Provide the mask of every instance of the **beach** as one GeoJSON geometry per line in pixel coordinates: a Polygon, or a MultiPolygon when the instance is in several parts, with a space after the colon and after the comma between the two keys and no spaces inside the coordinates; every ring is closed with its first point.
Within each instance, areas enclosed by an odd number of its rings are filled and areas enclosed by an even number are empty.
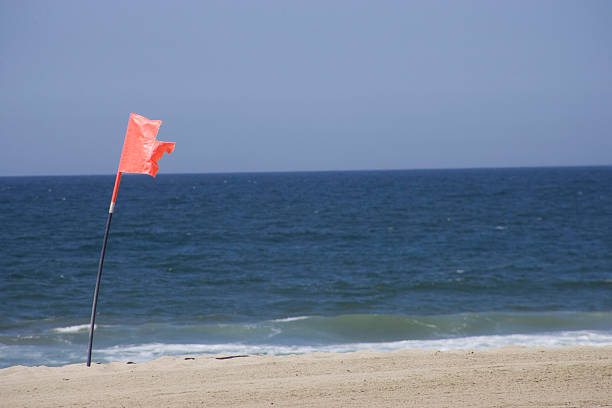
{"type": "Polygon", "coordinates": [[[107,364],[74,364],[61,367],[35,367],[15,366],[0,370],[0,407],[209,407],[267,407],[274,406],[295,407],[536,407],[612,407],[612,346],[588,347],[581,346],[554,348],[505,347],[485,350],[407,350],[387,352],[363,351],[348,353],[319,353],[279,356],[239,355],[164,357],[145,363],[114,362],[107,364]]]}
{"type": "MultiPolygon", "coordinates": [[[[122,206],[114,219],[106,255],[97,311],[94,357],[100,362],[129,361],[140,363],[165,356],[226,354],[273,355],[417,349],[482,349],[509,346],[612,346],[612,283],[609,227],[612,223],[612,167],[577,168],[489,169],[160,175],[156,178],[127,176],[122,181],[122,206]]],[[[108,191],[113,186],[114,176],[0,177],[0,191],[10,191],[11,201],[0,202],[4,217],[0,251],[0,369],[20,365],[62,366],[82,362],[87,350],[90,316],[106,216],[108,191]]]]}
{"type": "Polygon", "coordinates": [[[98,304],[93,354],[94,366],[86,368],[90,313],[103,230],[110,176],[0,178],[0,190],[10,191],[11,200],[0,203],[5,215],[0,262],[0,407],[303,407],[505,407],[612,407],[612,284],[609,229],[612,167],[511,169],[161,175],[157,178],[126,177],[122,182],[122,204],[113,221],[98,304]]]}

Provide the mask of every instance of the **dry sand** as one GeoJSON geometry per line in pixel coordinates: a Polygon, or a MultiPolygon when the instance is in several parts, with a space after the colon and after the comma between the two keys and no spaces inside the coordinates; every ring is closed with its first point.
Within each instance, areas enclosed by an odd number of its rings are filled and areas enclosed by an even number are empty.
{"type": "Polygon", "coordinates": [[[600,347],[532,348],[513,347],[476,351],[434,351],[412,350],[392,352],[359,352],[343,354],[316,353],[305,355],[277,356],[252,356],[217,359],[221,356],[167,357],[145,363],[134,364],[118,363],[93,365],[89,368],[82,364],[59,367],[12,367],[0,370],[0,407],[343,407],[612,407],[612,346],[600,347]]]}

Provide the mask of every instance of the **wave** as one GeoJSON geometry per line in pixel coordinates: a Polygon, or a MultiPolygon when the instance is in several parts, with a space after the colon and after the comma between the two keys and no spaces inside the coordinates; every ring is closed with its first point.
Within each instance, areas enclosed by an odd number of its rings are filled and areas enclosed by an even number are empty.
{"type": "Polygon", "coordinates": [[[375,314],[355,314],[335,316],[299,316],[245,325],[235,324],[219,329],[218,335],[225,331],[243,334],[254,339],[275,336],[279,342],[300,343],[302,339],[309,343],[357,343],[384,342],[408,340],[430,340],[479,336],[521,334],[533,334],[547,332],[564,332],[585,330],[606,331],[612,327],[612,313],[606,312],[516,312],[512,313],[463,313],[459,314],[422,316],[375,314]]]}
{"type": "Polygon", "coordinates": [[[294,317],[290,317],[277,319],[272,320],[272,322],[288,322],[302,320],[307,319],[313,317],[311,316],[298,316],[294,317]]]}
{"type": "MultiPolygon", "coordinates": [[[[133,324],[120,324],[116,321],[108,325],[96,326],[96,337],[103,336],[107,342],[118,344],[129,338],[144,343],[160,341],[164,343],[236,343],[262,344],[272,340],[276,344],[333,344],[390,342],[408,340],[433,340],[481,336],[586,331],[608,331],[612,326],[612,312],[491,312],[487,313],[465,313],[445,315],[421,315],[353,314],[334,316],[292,316],[256,322],[178,322],[171,320],[133,324]]],[[[56,338],[64,336],[78,343],[86,341],[89,324],[74,324],[48,329],[47,334],[35,333],[42,338],[46,336],[56,338]]]]}
{"type": "Polygon", "coordinates": [[[354,343],[327,345],[301,345],[251,344],[230,343],[224,344],[173,344],[155,343],[119,346],[115,346],[98,350],[97,353],[102,355],[104,361],[121,361],[128,360],[141,362],[151,360],[166,355],[172,356],[189,355],[241,355],[245,354],[254,355],[277,355],[302,354],[316,352],[326,352],[343,353],[363,350],[384,351],[393,351],[411,349],[451,350],[456,349],[487,349],[508,346],[543,347],[579,346],[603,346],[612,345],[612,332],[576,331],[555,333],[527,335],[510,335],[476,336],[447,339],[427,340],[408,340],[392,342],[366,343],[354,343]]]}
{"type": "MultiPolygon", "coordinates": [[[[132,324],[115,319],[111,323],[97,326],[94,351],[94,356],[103,361],[125,360],[145,361],[164,355],[203,354],[287,354],[317,352],[345,352],[363,350],[436,349],[442,350],[462,348],[475,349],[508,346],[612,345],[612,312],[490,312],[434,315],[353,314],[334,316],[295,316],[252,322],[218,322],[195,319],[190,322],[179,322],[172,320],[143,322],[132,324]]],[[[56,320],[51,328],[46,321],[33,322],[26,327],[14,328],[0,334],[0,368],[17,364],[68,364],[82,361],[88,342],[88,325],[68,319],[63,323],[56,320]]]]}
{"type": "MultiPolygon", "coordinates": [[[[83,324],[81,325],[77,325],[65,327],[59,327],[51,329],[52,332],[59,333],[76,333],[81,332],[88,331],[90,326],[89,324],[83,324]]],[[[96,325],[94,325],[94,329],[96,329],[99,327],[96,325]]]]}

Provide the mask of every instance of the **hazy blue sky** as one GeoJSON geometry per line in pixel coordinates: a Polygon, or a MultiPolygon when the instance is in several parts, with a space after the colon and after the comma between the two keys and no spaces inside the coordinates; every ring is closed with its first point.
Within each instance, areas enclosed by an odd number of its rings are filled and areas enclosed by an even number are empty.
{"type": "Polygon", "coordinates": [[[612,164],[612,1],[309,1],[0,1],[0,175],[59,174],[111,174],[116,171],[130,111],[164,121],[158,139],[177,142],[176,152],[160,160],[161,173],[187,172],[322,170],[612,164]]]}

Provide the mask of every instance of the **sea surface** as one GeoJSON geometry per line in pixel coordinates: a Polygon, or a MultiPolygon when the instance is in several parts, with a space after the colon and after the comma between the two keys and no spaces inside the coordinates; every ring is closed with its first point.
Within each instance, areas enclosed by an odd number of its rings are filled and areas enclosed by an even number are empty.
{"type": "MultiPolygon", "coordinates": [[[[612,167],[546,168],[171,175],[161,173],[157,176],[123,175],[104,263],[94,341],[93,362],[146,361],[162,355],[233,354],[281,354],[320,351],[480,348],[512,346],[612,345],[612,167]]],[[[84,362],[87,354],[88,326],[99,258],[114,176],[68,176],[64,177],[2,177],[0,181],[0,368],[15,365],[59,365],[84,362]]]]}

